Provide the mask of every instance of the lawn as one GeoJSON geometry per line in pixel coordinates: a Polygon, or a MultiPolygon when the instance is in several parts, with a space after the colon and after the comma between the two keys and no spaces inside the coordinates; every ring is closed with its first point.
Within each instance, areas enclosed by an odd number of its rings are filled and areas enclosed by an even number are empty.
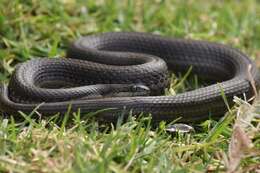
{"type": "MultiPolygon", "coordinates": [[[[163,122],[154,127],[149,116],[138,118],[130,117],[126,123],[122,123],[102,125],[91,119],[87,119],[85,114],[68,112],[63,118],[53,114],[53,117],[33,119],[31,115],[21,114],[20,118],[1,116],[0,121],[0,172],[114,172],[118,173],[137,172],[254,172],[260,171],[260,119],[253,116],[260,113],[260,102],[258,98],[252,107],[245,101],[235,97],[236,105],[219,121],[210,119],[200,123],[192,124],[196,131],[188,134],[176,133],[170,133],[166,131],[167,125],[163,122]]],[[[178,38],[196,39],[212,41],[227,44],[240,49],[258,62],[260,58],[260,0],[218,0],[214,1],[200,0],[120,0],[54,0],[50,1],[38,0],[0,0],[0,80],[7,83],[16,64],[38,57],[64,57],[68,44],[83,35],[112,31],[136,31],[153,33],[178,38]]],[[[173,84],[166,94],[173,94],[200,86],[195,76],[190,76],[188,81],[184,76],[173,77],[173,84]]]]}

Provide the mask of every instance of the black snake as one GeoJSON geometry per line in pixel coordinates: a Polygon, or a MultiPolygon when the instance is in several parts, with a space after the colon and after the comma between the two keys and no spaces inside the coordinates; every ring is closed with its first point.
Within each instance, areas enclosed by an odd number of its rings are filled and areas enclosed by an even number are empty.
{"type": "Polygon", "coordinates": [[[72,44],[68,49],[66,58],[36,58],[27,62],[17,65],[8,85],[2,84],[0,90],[0,110],[5,113],[14,115],[19,111],[29,113],[40,104],[37,111],[45,115],[52,115],[56,113],[65,113],[70,105],[73,112],[79,109],[82,114],[105,109],[98,117],[106,121],[115,121],[122,112],[131,112],[135,115],[151,113],[153,121],[171,121],[182,116],[181,122],[190,122],[205,119],[210,115],[218,117],[224,114],[228,108],[223,99],[223,92],[229,104],[233,105],[233,96],[251,98],[254,94],[252,84],[259,88],[259,76],[256,66],[246,55],[235,49],[221,44],[200,41],[181,39],[173,39],[151,34],[123,32],[107,33],[83,37],[72,44]],[[216,82],[215,84],[172,96],[162,96],[165,87],[169,85],[169,70],[175,73],[187,71],[192,65],[192,73],[205,79],[216,82]]]}

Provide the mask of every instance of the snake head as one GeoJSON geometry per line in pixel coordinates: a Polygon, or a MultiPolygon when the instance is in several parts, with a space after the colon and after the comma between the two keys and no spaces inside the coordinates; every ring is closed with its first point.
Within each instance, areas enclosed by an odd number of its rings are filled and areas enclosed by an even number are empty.
{"type": "Polygon", "coordinates": [[[144,96],[149,96],[150,94],[150,90],[147,86],[140,84],[106,84],[108,90],[104,90],[106,91],[102,93],[103,98],[104,97],[127,97],[144,96]]]}
{"type": "Polygon", "coordinates": [[[131,92],[133,95],[134,96],[149,96],[150,94],[150,90],[147,86],[140,84],[136,84],[131,87],[131,92]]]}

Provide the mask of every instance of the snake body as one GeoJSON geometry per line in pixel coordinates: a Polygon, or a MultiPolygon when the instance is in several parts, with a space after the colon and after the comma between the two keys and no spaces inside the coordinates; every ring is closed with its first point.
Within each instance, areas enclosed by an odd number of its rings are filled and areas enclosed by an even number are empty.
{"type": "Polygon", "coordinates": [[[182,116],[181,122],[189,122],[203,120],[209,116],[218,117],[224,114],[228,110],[223,98],[223,93],[229,105],[233,105],[233,96],[251,98],[254,94],[252,84],[259,88],[259,75],[256,66],[246,55],[235,49],[221,44],[192,40],[168,38],[152,34],[125,32],[107,33],[82,37],[71,45],[68,49],[66,58],[37,58],[17,65],[8,85],[2,84],[0,90],[0,110],[5,113],[15,114],[19,111],[29,113],[38,106],[37,111],[44,115],[52,115],[58,113],[65,113],[70,105],[73,112],[79,110],[82,114],[105,109],[110,109],[101,113],[99,118],[106,121],[115,121],[122,112],[131,112],[135,115],[150,112],[154,121],[171,121],[182,116]],[[172,96],[162,96],[165,87],[169,86],[169,71],[184,73],[192,66],[192,73],[216,83],[211,85],[172,96]],[[129,93],[134,95],[121,96],[122,93],[129,93]]]}

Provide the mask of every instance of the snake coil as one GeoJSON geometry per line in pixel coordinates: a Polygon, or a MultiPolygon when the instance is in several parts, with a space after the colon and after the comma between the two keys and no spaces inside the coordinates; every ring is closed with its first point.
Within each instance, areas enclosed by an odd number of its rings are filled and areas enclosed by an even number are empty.
{"type": "Polygon", "coordinates": [[[150,113],[154,121],[171,121],[181,116],[181,122],[188,122],[206,119],[210,114],[214,117],[220,117],[227,109],[221,94],[223,91],[229,104],[232,105],[234,96],[251,98],[253,94],[252,80],[258,89],[259,83],[259,75],[256,66],[246,55],[235,49],[219,44],[202,41],[179,39],[173,39],[151,34],[124,32],[117,32],[83,37],[72,44],[67,51],[67,58],[37,58],[18,65],[13,74],[8,85],[2,84],[0,90],[0,110],[6,113],[15,115],[20,111],[29,113],[40,104],[37,111],[45,115],[52,115],[56,113],[65,113],[71,104],[72,111],[77,111],[80,107],[81,113],[93,112],[102,109],[111,109],[103,112],[99,118],[105,121],[115,121],[122,110],[127,111],[131,110],[133,114],[150,113]],[[172,96],[160,96],[169,84],[169,71],[185,73],[192,65],[192,73],[196,74],[204,79],[214,81],[215,84],[172,96]],[[252,67],[250,71],[248,66],[252,67]]]}

